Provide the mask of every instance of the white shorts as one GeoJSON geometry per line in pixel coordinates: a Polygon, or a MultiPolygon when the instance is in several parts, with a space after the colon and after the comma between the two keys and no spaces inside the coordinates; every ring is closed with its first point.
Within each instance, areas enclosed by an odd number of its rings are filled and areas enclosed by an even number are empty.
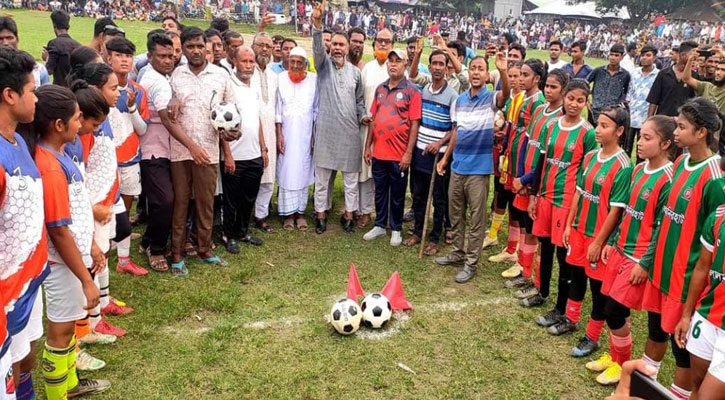
{"type": "Polygon", "coordinates": [[[723,383],[725,383],[725,335],[721,335],[715,343],[714,350],[709,368],[708,369],[708,373],[723,383]]]}
{"type": "Polygon", "coordinates": [[[0,359],[0,376],[4,377],[4,386],[3,390],[0,390],[0,400],[16,400],[15,390],[15,386],[13,378],[12,363],[12,359],[11,354],[9,348],[4,355],[0,359]]]}
{"type": "Polygon", "coordinates": [[[42,288],[38,288],[36,296],[26,327],[17,334],[12,336],[12,340],[8,352],[11,353],[11,360],[13,364],[22,361],[31,351],[30,343],[39,339],[43,334],[43,309],[42,288]]]}
{"type": "Polygon", "coordinates": [[[135,164],[118,168],[120,181],[119,182],[119,190],[122,195],[136,196],[140,195],[142,191],[140,169],[140,163],[135,164]]]}
{"type": "Polygon", "coordinates": [[[51,271],[43,283],[46,299],[46,313],[49,321],[57,323],[71,322],[85,318],[87,313],[85,309],[86,301],[81,282],[65,264],[59,263],[50,263],[51,271]]]}
{"type": "MultiPolygon", "coordinates": [[[[716,343],[719,338],[725,338],[725,331],[716,326],[706,319],[700,313],[695,312],[690,322],[689,330],[687,336],[687,343],[686,348],[689,353],[705,360],[711,360],[716,349],[716,343]]],[[[725,351],[725,349],[720,350],[725,351]]]]}

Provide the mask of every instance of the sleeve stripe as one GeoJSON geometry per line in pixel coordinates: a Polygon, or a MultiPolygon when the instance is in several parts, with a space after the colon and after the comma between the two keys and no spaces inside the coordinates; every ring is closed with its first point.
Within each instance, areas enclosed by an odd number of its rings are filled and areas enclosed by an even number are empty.
{"type": "Polygon", "coordinates": [[[56,221],[47,222],[46,225],[47,228],[55,228],[70,225],[72,224],[72,219],[69,218],[66,218],[56,221]]]}
{"type": "Polygon", "coordinates": [[[706,241],[704,237],[701,236],[700,241],[703,246],[708,252],[713,253],[714,251],[714,246],[706,241]]]}
{"type": "Polygon", "coordinates": [[[626,204],[625,203],[617,202],[610,202],[610,205],[611,207],[626,208],[626,204]]]}

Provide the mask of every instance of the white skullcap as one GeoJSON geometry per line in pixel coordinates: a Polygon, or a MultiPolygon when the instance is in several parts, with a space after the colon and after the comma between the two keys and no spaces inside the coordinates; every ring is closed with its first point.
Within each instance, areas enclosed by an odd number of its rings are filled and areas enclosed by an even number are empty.
{"type": "Polygon", "coordinates": [[[306,60],[307,58],[307,54],[303,47],[296,46],[298,47],[294,47],[290,52],[290,57],[294,56],[298,56],[301,57],[306,60]]]}

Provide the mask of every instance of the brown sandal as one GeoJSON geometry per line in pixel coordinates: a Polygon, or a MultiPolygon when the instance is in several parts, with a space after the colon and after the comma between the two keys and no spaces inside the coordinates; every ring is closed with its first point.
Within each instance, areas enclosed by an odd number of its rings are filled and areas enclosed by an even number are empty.
{"type": "Polygon", "coordinates": [[[295,221],[296,225],[299,230],[305,232],[303,231],[307,231],[309,227],[305,218],[306,217],[300,216],[295,219],[295,221]]]}
{"type": "Polygon", "coordinates": [[[192,242],[187,241],[184,246],[183,252],[185,256],[189,257],[193,257],[198,255],[196,247],[191,243],[192,242]]]}
{"type": "Polygon", "coordinates": [[[453,243],[453,232],[449,230],[445,232],[445,240],[446,244],[450,244],[449,245],[453,243]]]}
{"type": "Polygon", "coordinates": [[[405,245],[409,247],[415,246],[421,242],[421,238],[415,234],[414,234],[404,242],[405,245]]]}
{"type": "Polygon", "coordinates": [[[292,216],[285,218],[285,219],[283,223],[283,229],[290,231],[294,230],[295,225],[295,221],[293,216],[292,216]]]}
{"type": "Polygon", "coordinates": [[[169,267],[168,263],[166,259],[163,255],[151,255],[149,252],[148,258],[149,264],[152,269],[157,272],[163,273],[168,271],[169,267]]]}
{"type": "Polygon", "coordinates": [[[272,233],[273,231],[272,227],[266,221],[266,219],[257,219],[255,222],[255,226],[260,230],[263,232],[268,233],[272,233]]]}
{"type": "Polygon", "coordinates": [[[427,247],[424,250],[423,254],[427,256],[432,256],[437,254],[439,249],[438,250],[438,245],[435,243],[429,243],[427,247]]]}

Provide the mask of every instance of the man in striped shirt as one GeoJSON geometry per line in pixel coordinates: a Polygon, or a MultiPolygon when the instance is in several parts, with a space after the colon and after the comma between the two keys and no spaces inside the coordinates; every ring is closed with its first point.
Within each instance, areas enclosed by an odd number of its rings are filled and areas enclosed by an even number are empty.
{"type": "Polygon", "coordinates": [[[475,276],[484,238],[489,177],[493,172],[493,128],[496,111],[504,105],[510,89],[508,80],[507,69],[508,60],[504,53],[498,52],[495,64],[501,76],[501,91],[492,93],[484,86],[488,79],[488,65],[483,57],[474,57],[469,66],[469,77],[471,89],[461,94],[455,104],[453,122],[457,124],[451,137],[449,148],[436,167],[438,173],[443,176],[447,165],[452,156],[449,198],[449,209],[453,235],[452,249],[450,254],[436,259],[438,265],[464,265],[454,280],[459,283],[465,283],[475,276]],[[467,207],[471,207],[471,232],[467,245],[464,250],[467,207]]]}
{"type": "MultiPolygon", "coordinates": [[[[452,116],[458,93],[446,83],[446,72],[447,64],[450,58],[447,52],[437,49],[432,52],[429,58],[429,65],[432,82],[425,86],[422,92],[422,119],[411,166],[410,181],[415,222],[413,235],[406,241],[406,245],[413,246],[419,243],[423,234],[423,228],[431,176],[439,153],[445,153],[453,129],[452,116]]],[[[434,186],[433,201],[435,208],[432,230],[430,234],[430,243],[424,251],[426,255],[433,255],[437,253],[437,244],[443,228],[444,220],[448,206],[447,195],[450,174],[446,171],[444,175],[437,179],[434,186]]],[[[418,46],[417,51],[422,51],[422,47],[418,46]]]]}

